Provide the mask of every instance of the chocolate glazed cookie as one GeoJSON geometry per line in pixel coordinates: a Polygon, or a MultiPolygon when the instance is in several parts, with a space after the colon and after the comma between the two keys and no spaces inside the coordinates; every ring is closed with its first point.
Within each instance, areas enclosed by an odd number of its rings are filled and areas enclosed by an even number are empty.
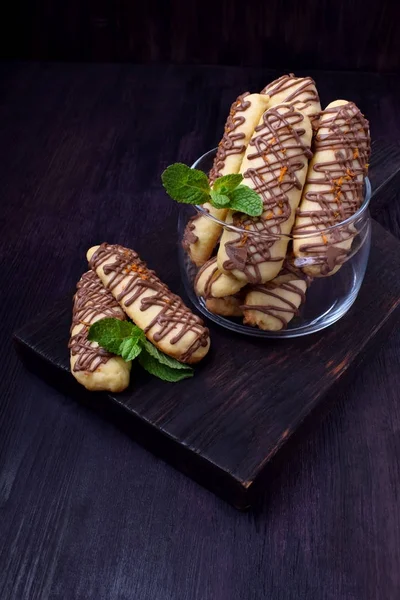
{"type": "Polygon", "coordinates": [[[100,390],[115,392],[124,390],[129,385],[131,362],[127,363],[121,358],[111,354],[102,348],[95,342],[90,342],[87,338],[90,325],[99,320],[108,317],[125,320],[125,314],[110,292],[106,290],[101,281],[92,270],[83,274],[77,285],[77,289],[73,302],[73,316],[71,330],[71,335],[69,343],[71,371],[74,377],[86,388],[93,391],[100,390]]]}
{"type": "MultiPolygon", "coordinates": [[[[249,141],[256,125],[259,121],[261,116],[268,106],[269,96],[258,94],[250,94],[246,92],[238,97],[232,105],[225,125],[223,137],[219,143],[213,166],[209,174],[210,186],[214,183],[215,179],[224,175],[238,173],[249,141]]],[[[188,222],[182,242],[184,248],[196,266],[202,266],[211,256],[221,234],[222,227],[217,223],[203,215],[197,215],[188,222]]],[[[221,221],[225,219],[228,209],[216,209],[211,204],[207,203],[202,206],[214,217],[221,221]]]]}
{"type": "Polygon", "coordinates": [[[311,77],[297,77],[292,73],[279,78],[266,86],[261,93],[269,96],[269,103],[271,107],[281,103],[287,103],[293,106],[297,110],[304,113],[309,117],[314,130],[318,127],[319,115],[321,108],[319,97],[315,82],[311,77]]]}
{"type": "Polygon", "coordinates": [[[163,352],[183,363],[196,363],[206,355],[210,346],[209,332],[199,317],[193,314],[183,302],[180,297],[172,293],[166,285],[160,281],[155,272],[148,269],[146,265],[134,251],[121,246],[104,243],[90,249],[87,254],[90,268],[95,272],[125,312],[144,332],[147,338],[163,352]]]}
{"type": "Polygon", "coordinates": [[[294,267],[291,260],[285,260],[282,270],[276,278],[264,284],[249,287],[242,308],[244,316],[244,324],[258,327],[263,330],[274,331],[285,329],[293,318],[299,314],[299,310],[306,298],[306,291],[313,279],[299,269],[294,267]]]}
{"type": "Polygon", "coordinates": [[[225,222],[235,225],[240,231],[224,229],[218,253],[218,266],[220,270],[235,277],[241,281],[253,284],[265,283],[278,275],[286,255],[288,240],[285,236],[290,234],[306,177],[308,161],[313,155],[310,149],[312,134],[309,118],[289,105],[282,104],[266,110],[249,144],[241,169],[245,183],[261,196],[263,203],[263,214],[259,217],[252,217],[230,211],[225,222]]]}
{"type": "Polygon", "coordinates": [[[294,240],[293,246],[295,255],[305,272],[314,277],[333,275],[346,260],[354,238],[357,232],[353,224],[337,225],[352,216],[360,207],[363,201],[363,183],[368,170],[368,164],[370,156],[370,138],[368,122],[354,103],[343,100],[338,100],[330,104],[321,114],[320,123],[314,143],[314,155],[309,167],[306,183],[293,230],[294,240]]]}

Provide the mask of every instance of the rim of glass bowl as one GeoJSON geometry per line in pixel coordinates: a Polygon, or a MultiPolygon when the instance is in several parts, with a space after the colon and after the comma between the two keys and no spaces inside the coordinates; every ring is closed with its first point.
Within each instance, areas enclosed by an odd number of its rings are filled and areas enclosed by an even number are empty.
{"type": "MultiPolygon", "coordinates": [[[[365,177],[364,182],[364,201],[358,210],[350,217],[332,226],[318,230],[318,235],[330,232],[338,228],[352,223],[360,218],[367,211],[371,197],[371,185],[368,177],[365,177]]],[[[195,210],[203,216],[227,229],[238,232],[246,231],[247,234],[254,236],[267,237],[266,235],[253,231],[250,232],[241,228],[220,220],[213,216],[201,205],[194,205],[195,210]]],[[[291,234],[280,234],[276,233],[270,234],[275,238],[285,238],[290,240],[295,239],[311,237],[315,236],[316,232],[310,232],[306,233],[300,233],[295,235],[291,234]]],[[[213,148],[202,155],[190,166],[194,170],[202,160],[217,152],[217,148],[213,148]]]]}

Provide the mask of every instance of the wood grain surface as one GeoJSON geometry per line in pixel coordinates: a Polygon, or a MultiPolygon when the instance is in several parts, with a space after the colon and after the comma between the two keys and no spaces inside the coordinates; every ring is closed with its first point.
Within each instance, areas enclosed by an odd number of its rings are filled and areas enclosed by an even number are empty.
{"type": "MultiPolygon", "coordinates": [[[[241,514],[135,444],[120,431],[26,371],[11,348],[11,332],[68,293],[80,270],[83,251],[97,240],[117,238],[124,244],[159,227],[177,211],[160,190],[159,173],[174,160],[190,161],[217,142],[231,98],[247,88],[260,89],[276,72],[253,69],[205,67],[144,67],[101,65],[1,64],[0,117],[1,134],[0,171],[2,186],[0,247],[2,282],[1,294],[0,501],[0,597],[5,600],[48,599],[229,600],[309,600],[397,600],[399,594],[400,526],[398,503],[400,488],[400,337],[397,329],[337,398],[321,427],[314,428],[284,463],[256,513],[241,514]]],[[[315,72],[324,105],[337,96],[355,100],[369,118],[375,141],[390,148],[386,153],[380,144],[380,165],[372,180],[377,191],[371,203],[374,217],[400,239],[399,176],[399,80],[393,76],[315,72]]]]}

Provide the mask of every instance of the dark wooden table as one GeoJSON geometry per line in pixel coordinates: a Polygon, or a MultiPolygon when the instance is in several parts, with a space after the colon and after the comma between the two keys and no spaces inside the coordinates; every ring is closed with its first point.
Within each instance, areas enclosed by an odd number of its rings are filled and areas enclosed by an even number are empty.
{"type": "MultiPolygon", "coordinates": [[[[177,160],[188,163],[217,142],[232,97],[246,89],[258,90],[274,77],[274,71],[212,67],[160,67],[52,64],[2,64],[0,97],[1,253],[0,540],[0,600],[94,600],[113,599],[160,600],[302,600],[395,600],[400,597],[400,332],[394,331],[388,341],[357,371],[351,384],[339,397],[324,421],[315,422],[287,458],[256,512],[241,514],[141,448],[113,426],[25,370],[11,347],[11,332],[71,290],[82,269],[82,258],[89,245],[105,240],[134,245],[134,240],[159,228],[177,209],[163,194],[159,177],[163,167],[177,160]]],[[[339,96],[356,101],[370,119],[377,166],[371,174],[375,191],[371,213],[385,228],[400,238],[400,153],[399,80],[394,74],[314,72],[324,105],[339,96]]]]}

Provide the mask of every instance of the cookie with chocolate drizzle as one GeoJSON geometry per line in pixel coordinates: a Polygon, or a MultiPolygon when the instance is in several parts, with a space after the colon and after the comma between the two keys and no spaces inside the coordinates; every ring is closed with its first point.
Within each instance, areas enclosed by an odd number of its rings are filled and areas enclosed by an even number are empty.
{"type": "Polygon", "coordinates": [[[292,73],[281,77],[267,85],[260,93],[269,95],[269,105],[274,106],[278,104],[285,103],[292,105],[295,109],[300,111],[307,115],[310,119],[313,129],[318,127],[319,114],[321,110],[321,106],[319,96],[315,82],[311,77],[297,77],[292,73]]]}
{"type": "Polygon", "coordinates": [[[110,292],[106,290],[98,277],[92,270],[83,274],[77,285],[77,289],[73,301],[73,316],[71,330],[71,335],[69,343],[71,372],[76,379],[89,390],[94,391],[101,390],[113,392],[123,391],[129,384],[131,364],[99,347],[96,342],[90,342],[87,338],[90,325],[99,320],[108,317],[125,320],[126,315],[110,292]]]}
{"type": "Polygon", "coordinates": [[[263,115],[260,123],[257,127],[247,149],[241,169],[246,184],[257,192],[262,197],[264,210],[260,217],[250,217],[241,213],[229,212],[226,219],[226,224],[232,224],[234,228],[224,228],[218,253],[218,266],[220,270],[235,277],[244,283],[259,284],[271,280],[278,275],[286,255],[288,240],[285,236],[290,233],[295,219],[295,212],[300,201],[302,189],[305,181],[309,158],[313,157],[310,149],[312,134],[311,124],[308,117],[290,105],[282,104],[267,110],[263,115]]]}
{"type": "MultiPolygon", "coordinates": [[[[254,130],[262,114],[268,106],[268,97],[260,94],[251,94],[247,92],[238,97],[232,105],[225,125],[223,137],[219,143],[213,166],[209,174],[210,186],[219,177],[228,174],[238,173],[248,143],[254,130]]],[[[195,215],[187,224],[182,243],[185,250],[197,266],[202,266],[210,257],[216,245],[221,234],[221,225],[203,215],[195,215]]],[[[207,202],[203,207],[209,214],[219,220],[224,221],[228,209],[217,209],[207,202]]]]}
{"type": "Polygon", "coordinates": [[[249,287],[242,309],[244,317],[244,324],[258,327],[263,330],[274,331],[285,329],[293,318],[299,314],[299,309],[305,301],[306,291],[312,280],[309,276],[293,266],[292,260],[286,259],[282,269],[276,278],[267,283],[249,287]]]}
{"type": "Polygon", "coordinates": [[[113,296],[133,322],[143,330],[147,338],[164,353],[184,363],[196,363],[206,355],[210,346],[209,332],[200,318],[192,313],[179,296],[173,294],[165,284],[161,282],[154,271],[150,271],[135,251],[117,245],[103,244],[90,249],[87,254],[90,268],[95,271],[105,287],[113,296]]]}
{"type": "Polygon", "coordinates": [[[243,303],[244,295],[242,292],[243,282],[238,281],[236,278],[227,276],[218,269],[216,256],[207,261],[199,270],[194,281],[194,289],[197,296],[204,298],[207,309],[212,313],[231,317],[242,316],[241,304],[243,303]]]}
{"type": "Polygon", "coordinates": [[[219,270],[217,264],[217,257],[215,256],[208,261],[199,269],[194,282],[194,289],[197,296],[201,296],[205,298],[213,297],[216,298],[221,298],[235,294],[246,284],[231,276],[228,276],[219,270]]]}
{"type": "Polygon", "coordinates": [[[368,122],[354,103],[342,100],[330,103],[321,114],[320,123],[314,142],[314,156],[310,164],[306,183],[293,230],[294,241],[293,246],[297,264],[307,273],[315,277],[333,275],[346,260],[357,232],[353,224],[339,224],[356,213],[363,201],[363,187],[364,179],[367,174],[370,155],[370,135],[368,122]]]}

